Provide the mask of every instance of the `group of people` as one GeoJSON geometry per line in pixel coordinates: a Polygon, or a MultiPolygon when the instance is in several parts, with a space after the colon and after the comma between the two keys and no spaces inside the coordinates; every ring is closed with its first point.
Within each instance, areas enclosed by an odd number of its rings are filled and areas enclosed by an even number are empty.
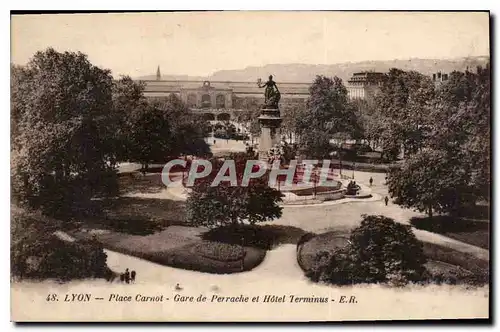
{"type": "Polygon", "coordinates": [[[347,190],[346,194],[349,195],[357,195],[360,188],[356,183],[355,181],[351,180],[347,186],[347,190]]]}
{"type": "Polygon", "coordinates": [[[133,270],[131,271],[130,272],[128,268],[126,268],[125,272],[121,274],[120,275],[120,282],[124,282],[128,284],[132,282],[133,283],[135,282],[136,278],[136,271],[133,270]]]}

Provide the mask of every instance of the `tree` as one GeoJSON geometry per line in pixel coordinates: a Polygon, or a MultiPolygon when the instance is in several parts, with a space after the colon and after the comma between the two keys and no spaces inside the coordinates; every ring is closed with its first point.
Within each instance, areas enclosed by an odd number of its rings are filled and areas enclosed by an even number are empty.
{"type": "Polygon", "coordinates": [[[367,120],[371,124],[367,128],[366,135],[372,139],[380,141],[384,157],[390,161],[395,160],[402,147],[405,155],[415,153],[424,146],[426,128],[432,124],[431,112],[435,93],[433,84],[430,78],[414,71],[407,72],[393,68],[386,74],[379,93],[374,96],[374,111],[367,120]]]}
{"type": "Polygon", "coordinates": [[[145,86],[144,82],[133,81],[129,76],[123,76],[113,84],[113,109],[115,113],[117,121],[115,128],[115,133],[117,137],[117,145],[116,149],[117,155],[120,160],[129,160],[134,157],[135,151],[131,151],[135,148],[131,144],[135,143],[130,139],[131,130],[136,124],[137,117],[148,110],[148,103],[144,93],[145,86]]]}
{"type": "Polygon", "coordinates": [[[429,145],[433,148],[447,151],[451,155],[460,156],[459,160],[464,168],[470,169],[471,175],[471,183],[477,197],[489,200],[490,172],[491,135],[490,131],[491,117],[491,96],[490,69],[488,64],[485,68],[478,67],[475,73],[469,71],[463,72],[454,72],[450,74],[450,79],[439,88],[432,117],[434,122],[429,138],[429,145]]]}
{"type": "Polygon", "coordinates": [[[405,150],[405,161],[401,168],[392,170],[389,179],[389,189],[392,195],[396,197],[396,203],[422,211],[427,211],[430,217],[434,211],[457,214],[468,205],[473,205],[480,198],[489,200],[490,172],[490,102],[490,72],[488,64],[485,68],[478,67],[476,72],[452,72],[449,79],[434,89],[428,78],[414,72],[405,72],[392,69],[382,87],[382,93],[376,97],[376,114],[379,120],[375,123],[386,153],[392,154],[402,145],[405,150]]]}
{"type": "Polygon", "coordinates": [[[460,163],[460,156],[449,155],[447,152],[439,150],[425,149],[407,158],[401,167],[395,167],[390,170],[388,177],[388,188],[391,196],[396,197],[395,203],[408,208],[413,208],[419,211],[428,213],[429,217],[433,217],[433,211],[457,213],[464,204],[471,201],[472,197],[472,189],[470,185],[470,172],[460,163]]]}
{"type": "Polygon", "coordinates": [[[299,149],[302,153],[309,157],[319,159],[328,159],[333,147],[330,143],[331,136],[326,132],[319,130],[313,129],[311,128],[310,132],[301,134],[300,136],[299,149]]]}
{"type": "Polygon", "coordinates": [[[193,114],[180,98],[171,93],[166,99],[150,101],[152,106],[162,111],[166,120],[171,124],[172,132],[172,141],[170,146],[172,147],[171,156],[176,156],[180,154],[200,156],[205,156],[209,154],[210,150],[208,145],[205,141],[205,137],[210,133],[210,125],[201,114],[193,114]]]}
{"type": "Polygon", "coordinates": [[[281,112],[281,116],[282,120],[281,127],[282,134],[288,136],[290,143],[293,136],[297,134],[298,128],[298,123],[303,116],[306,111],[305,105],[299,104],[294,104],[287,106],[285,106],[281,112]]]}
{"type": "Polygon", "coordinates": [[[165,162],[175,148],[173,145],[174,141],[172,129],[172,125],[166,117],[163,111],[152,106],[148,106],[133,113],[129,119],[127,137],[128,137],[127,146],[128,155],[131,160],[138,161],[143,165],[143,168],[146,172],[149,164],[155,162],[165,162]]]}
{"type": "Polygon", "coordinates": [[[112,78],[109,70],[104,70],[91,64],[85,54],[69,52],[60,53],[50,48],[45,51],[36,53],[26,66],[12,68],[11,99],[12,118],[11,159],[12,193],[16,202],[29,208],[39,208],[45,213],[55,215],[76,213],[77,207],[84,211],[91,198],[100,195],[113,195],[117,194],[115,143],[114,129],[111,124],[115,123],[112,104],[112,78]]]}
{"type": "Polygon", "coordinates": [[[276,189],[269,187],[266,175],[251,180],[247,186],[242,186],[242,180],[247,158],[246,154],[233,154],[230,159],[235,160],[235,166],[237,186],[230,186],[230,182],[222,182],[215,186],[211,186],[217,174],[220,170],[222,166],[222,161],[218,159],[212,159],[211,162],[213,167],[210,175],[197,181],[193,187],[191,192],[187,200],[187,216],[188,221],[196,225],[201,225],[211,227],[217,227],[229,225],[233,226],[237,226],[246,222],[253,224],[260,222],[269,221],[281,216],[282,209],[278,204],[281,200],[282,194],[276,189]]]}
{"type": "Polygon", "coordinates": [[[260,135],[260,127],[259,123],[258,118],[260,114],[260,99],[256,98],[235,98],[234,103],[236,107],[242,110],[237,117],[237,121],[245,126],[252,136],[252,139],[260,135]]]}
{"type": "Polygon", "coordinates": [[[259,137],[261,130],[259,122],[257,118],[253,118],[251,122],[248,130],[252,136],[252,142],[257,137],[259,137]]]}
{"type": "Polygon", "coordinates": [[[142,95],[142,87],[135,83],[127,85],[127,93],[122,93],[122,102],[118,105],[126,105],[129,111],[125,121],[124,141],[127,153],[127,159],[141,162],[146,171],[149,164],[155,162],[162,163],[167,161],[172,157],[176,157],[182,154],[187,155],[206,156],[209,152],[209,148],[204,139],[210,130],[208,122],[203,119],[201,115],[192,114],[184,103],[174,95],[161,99],[145,100],[142,95]]]}
{"type": "Polygon", "coordinates": [[[422,281],[425,277],[425,266],[426,258],[424,254],[422,244],[414,235],[410,226],[398,223],[391,219],[383,216],[364,216],[360,226],[353,230],[346,245],[335,248],[331,251],[320,251],[315,258],[312,268],[307,272],[307,276],[313,281],[321,281],[340,285],[360,283],[383,283],[388,282],[399,286],[412,282],[422,281]]]}
{"type": "Polygon", "coordinates": [[[358,131],[358,122],[357,122],[355,106],[349,102],[347,91],[340,78],[334,77],[333,79],[322,76],[317,76],[310,88],[310,96],[307,102],[307,110],[299,120],[297,128],[299,132],[301,148],[309,157],[320,158],[324,158],[328,156],[331,149],[327,143],[335,134],[344,133],[354,133],[358,131]]]}

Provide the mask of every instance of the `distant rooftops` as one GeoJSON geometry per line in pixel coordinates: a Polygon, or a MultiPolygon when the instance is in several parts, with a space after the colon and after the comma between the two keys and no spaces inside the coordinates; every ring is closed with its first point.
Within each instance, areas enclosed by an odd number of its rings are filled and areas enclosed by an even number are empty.
{"type": "Polygon", "coordinates": [[[432,76],[433,81],[437,83],[447,81],[449,77],[450,76],[446,73],[436,72],[438,73],[433,73],[432,76]]]}
{"type": "Polygon", "coordinates": [[[385,75],[385,73],[380,72],[368,71],[364,71],[362,72],[357,72],[353,73],[351,77],[348,81],[349,84],[357,84],[361,83],[374,84],[379,84],[383,79],[385,75]]]}

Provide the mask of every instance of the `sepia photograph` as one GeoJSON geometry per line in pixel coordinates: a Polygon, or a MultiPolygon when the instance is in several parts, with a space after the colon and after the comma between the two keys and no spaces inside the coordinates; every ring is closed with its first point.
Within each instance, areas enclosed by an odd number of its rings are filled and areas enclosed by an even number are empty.
{"type": "Polygon", "coordinates": [[[10,87],[10,257],[11,322],[349,322],[490,320],[491,108],[490,11],[185,11],[181,12],[141,12],[31,13],[11,12],[10,87]]]}

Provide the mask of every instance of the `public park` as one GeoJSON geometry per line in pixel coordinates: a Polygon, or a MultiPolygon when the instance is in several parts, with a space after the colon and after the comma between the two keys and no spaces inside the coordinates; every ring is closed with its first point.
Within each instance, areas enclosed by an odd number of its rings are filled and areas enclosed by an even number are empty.
{"type": "Polygon", "coordinates": [[[348,82],[335,75],[318,75],[310,82],[283,84],[270,71],[265,78],[255,77],[254,82],[184,81],[165,81],[158,66],[155,79],[114,78],[109,70],[93,64],[85,53],[47,49],[36,52],[25,65],[11,65],[11,276],[15,286],[43,282],[76,285],[82,289],[93,284],[111,288],[153,284],[172,291],[237,295],[246,287],[272,290],[272,283],[308,291],[378,286],[389,289],[425,289],[440,293],[439,287],[488,288],[490,280],[490,108],[490,63],[444,73],[429,74],[395,67],[383,72],[365,71],[352,73],[348,82]],[[249,161],[269,166],[249,181],[244,175],[249,161]],[[171,160],[180,160],[182,165],[165,168],[171,160]],[[178,180],[176,185],[165,185],[165,178],[178,180]]]}

